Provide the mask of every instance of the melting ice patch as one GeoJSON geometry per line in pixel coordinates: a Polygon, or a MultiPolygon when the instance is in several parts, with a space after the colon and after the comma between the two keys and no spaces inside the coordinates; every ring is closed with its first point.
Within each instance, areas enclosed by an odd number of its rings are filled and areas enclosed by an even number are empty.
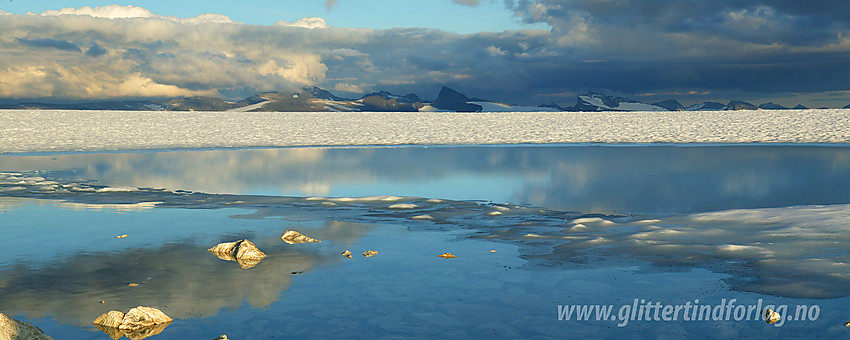
{"type": "Polygon", "coordinates": [[[141,188],[114,188],[99,186],[87,181],[50,180],[48,174],[30,173],[0,173],[0,196],[59,200],[72,207],[192,208],[202,209],[243,208],[247,212],[233,217],[246,219],[329,220],[365,223],[398,223],[414,229],[445,230],[467,230],[473,237],[520,244],[529,265],[553,263],[572,266],[600,266],[611,261],[640,261],[652,264],[646,269],[683,270],[698,267],[729,274],[728,282],[734,289],[787,296],[818,298],[850,296],[850,204],[797,206],[776,208],[730,210],[690,214],[660,216],[583,214],[516,205],[392,196],[383,196],[339,198],[209,194],[176,190],[141,188]]]}

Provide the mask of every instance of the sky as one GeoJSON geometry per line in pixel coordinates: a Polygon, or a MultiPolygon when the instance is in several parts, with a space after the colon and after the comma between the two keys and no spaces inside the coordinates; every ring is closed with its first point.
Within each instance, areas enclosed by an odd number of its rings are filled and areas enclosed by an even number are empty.
{"type": "Polygon", "coordinates": [[[758,104],[770,101],[786,106],[841,107],[850,104],[850,15],[850,1],[740,0],[353,0],[155,1],[0,0],[0,101],[82,101],[201,96],[241,99],[264,91],[294,91],[316,85],[348,98],[383,89],[398,94],[416,93],[426,99],[434,99],[442,86],[452,87],[470,96],[526,105],[555,102],[563,106],[574,105],[578,94],[594,91],[649,102],[675,98],[686,105],[707,101],[743,100],[758,104]]]}

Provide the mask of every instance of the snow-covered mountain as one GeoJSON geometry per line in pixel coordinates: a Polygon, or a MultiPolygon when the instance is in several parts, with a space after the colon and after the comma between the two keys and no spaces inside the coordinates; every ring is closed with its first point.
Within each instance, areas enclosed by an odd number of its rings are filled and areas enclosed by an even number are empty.
{"type": "MultiPolygon", "coordinates": [[[[751,110],[761,109],[775,110],[788,108],[771,102],[762,104],[757,107],[749,103],[740,101],[731,101],[727,104],[716,102],[705,102],[685,107],[674,99],[649,104],[623,97],[611,96],[593,92],[577,96],[575,106],[563,107],[555,103],[537,106],[517,106],[494,100],[471,98],[451,88],[443,87],[434,101],[428,101],[413,93],[398,95],[385,91],[372,92],[357,99],[352,99],[341,97],[321,88],[313,86],[294,92],[265,92],[237,101],[227,101],[219,98],[207,97],[194,97],[170,99],[79,103],[24,103],[0,105],[0,108],[25,109],[119,110],[140,111],[222,111],[245,112],[253,111],[294,112],[316,112],[325,111],[348,112],[404,112],[427,111],[454,112],[494,112],[599,111],[696,111],[751,110]]],[[[807,109],[803,105],[798,105],[793,109],[807,109]]]]}
{"type": "Polygon", "coordinates": [[[648,104],[622,97],[618,97],[595,93],[590,93],[578,96],[576,105],[567,109],[571,111],[669,111],[669,109],[656,105],[648,104]]]}
{"type": "Polygon", "coordinates": [[[680,103],[676,100],[675,99],[671,100],[667,100],[651,104],[653,105],[665,108],[669,110],[670,111],[684,111],[685,107],[680,103]]]}
{"type": "Polygon", "coordinates": [[[759,105],[758,107],[759,109],[780,110],[784,110],[788,109],[788,108],[778,104],[776,104],[772,102],[767,102],[769,103],[764,103],[759,105]]]}
{"type": "MultiPolygon", "coordinates": [[[[735,110],[756,110],[763,107],[760,106],[758,107],[750,103],[742,101],[731,101],[727,104],[724,104],[716,102],[705,102],[687,107],[685,110],[688,111],[712,111],[735,110]]],[[[761,104],[765,106],[764,109],[768,109],[771,107],[777,106],[781,108],[782,107],[772,103],[761,104]]]]}
{"type": "Polygon", "coordinates": [[[756,106],[750,103],[741,101],[730,101],[726,106],[726,110],[756,110],[757,108],[756,106]]]}
{"type": "Polygon", "coordinates": [[[703,102],[703,103],[691,105],[684,110],[688,111],[718,111],[726,109],[726,105],[716,102],[703,102]]]}

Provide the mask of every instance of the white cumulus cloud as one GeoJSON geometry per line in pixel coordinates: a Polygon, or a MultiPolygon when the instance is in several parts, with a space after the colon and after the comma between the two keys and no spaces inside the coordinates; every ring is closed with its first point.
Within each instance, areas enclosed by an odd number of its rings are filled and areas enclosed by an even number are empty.
{"type": "Polygon", "coordinates": [[[190,18],[181,18],[170,16],[169,17],[157,15],[144,8],[130,5],[125,6],[119,5],[109,5],[100,7],[90,7],[86,6],[78,8],[69,7],[58,10],[49,10],[39,14],[42,16],[61,16],[65,15],[88,16],[97,18],[116,19],[141,18],[155,18],[193,24],[208,23],[234,23],[232,19],[224,15],[218,14],[203,14],[190,18]]]}
{"type": "Polygon", "coordinates": [[[311,29],[316,29],[327,28],[329,27],[323,18],[319,17],[309,17],[300,19],[294,22],[287,22],[282,20],[275,23],[276,26],[297,27],[311,29]]]}
{"type": "Polygon", "coordinates": [[[482,51],[506,55],[506,46],[516,49],[523,45],[533,55],[547,38],[545,34],[530,32],[504,32],[496,34],[461,35],[428,29],[402,28],[383,30],[341,28],[329,26],[321,17],[306,18],[293,22],[281,21],[273,25],[248,25],[234,22],[224,15],[206,14],[191,18],[163,17],[140,7],[111,5],[102,7],[67,8],[38,14],[4,16],[0,23],[0,48],[5,54],[0,60],[0,98],[45,98],[96,99],[126,97],[171,97],[205,95],[239,99],[264,91],[291,91],[314,85],[350,93],[371,90],[371,84],[380,84],[404,93],[430,91],[441,85],[465,86],[483,78],[492,87],[503,81],[492,75],[481,78],[478,74],[510,69],[511,65],[481,65],[479,55],[482,51]]]}
{"type": "Polygon", "coordinates": [[[157,17],[148,10],[144,8],[130,5],[126,6],[116,5],[107,5],[109,6],[96,7],[92,8],[92,7],[85,6],[77,9],[72,7],[60,9],[61,10],[49,10],[40,14],[44,16],[77,15],[85,15],[93,17],[113,19],[128,18],[140,18],[157,17]]]}

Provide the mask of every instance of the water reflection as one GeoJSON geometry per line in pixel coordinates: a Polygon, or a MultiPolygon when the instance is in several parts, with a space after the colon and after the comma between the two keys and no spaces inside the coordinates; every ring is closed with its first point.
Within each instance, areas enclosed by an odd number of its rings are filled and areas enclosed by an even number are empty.
{"type": "Polygon", "coordinates": [[[504,202],[536,205],[554,209],[606,213],[640,212],[645,213],[673,213],[710,211],[737,208],[761,208],[793,205],[850,203],[850,192],[840,189],[850,186],[850,148],[811,146],[711,146],[689,147],[667,146],[556,146],[486,147],[316,148],[81,154],[38,156],[0,156],[0,168],[4,171],[51,170],[51,177],[97,179],[101,185],[180,189],[213,193],[259,194],[298,196],[355,196],[390,195],[504,202]]]}
{"type": "MultiPolygon", "coordinates": [[[[327,246],[287,246],[280,239],[280,234],[254,235],[253,241],[269,256],[248,271],[233,263],[221,260],[207,251],[209,244],[198,245],[193,241],[170,242],[158,247],[136,248],[113,252],[99,251],[95,249],[66,255],[47,267],[31,267],[25,260],[0,268],[0,310],[13,315],[22,314],[29,318],[53,317],[60,322],[82,327],[91,327],[93,319],[109,310],[126,310],[141,305],[159,308],[175,319],[183,319],[214,316],[223,309],[235,309],[247,304],[254,307],[263,308],[280,299],[283,291],[288,289],[295,275],[322,266],[341,261],[337,248],[358,239],[375,226],[366,224],[326,221],[322,226],[310,231],[325,238],[327,246]],[[128,284],[138,283],[137,287],[128,284]]],[[[219,238],[224,241],[245,235],[223,235],[219,238]]]]}

